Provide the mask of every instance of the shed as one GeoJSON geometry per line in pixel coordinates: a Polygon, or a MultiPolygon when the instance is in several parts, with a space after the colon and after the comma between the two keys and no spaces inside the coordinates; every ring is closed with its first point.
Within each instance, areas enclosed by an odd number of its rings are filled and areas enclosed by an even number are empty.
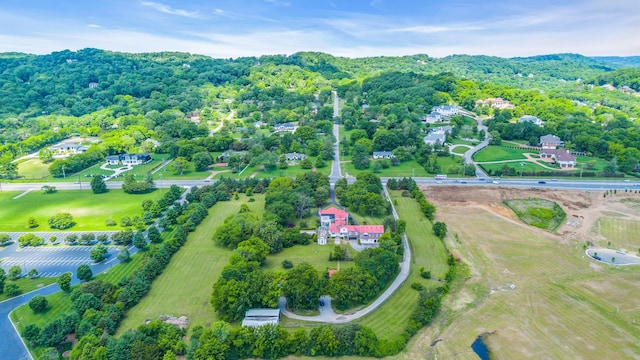
{"type": "Polygon", "coordinates": [[[255,309],[250,309],[245,313],[245,317],[242,322],[242,326],[253,327],[257,327],[270,324],[275,325],[279,324],[280,314],[280,309],[262,308],[257,308],[255,309]]]}

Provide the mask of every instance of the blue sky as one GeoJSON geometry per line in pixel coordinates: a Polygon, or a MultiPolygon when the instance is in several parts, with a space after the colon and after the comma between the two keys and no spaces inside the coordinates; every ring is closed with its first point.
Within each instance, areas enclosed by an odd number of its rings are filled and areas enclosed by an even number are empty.
{"type": "Polygon", "coordinates": [[[485,0],[366,0],[91,0],[1,0],[0,5],[0,52],[13,51],[41,54],[67,49],[74,50],[89,47],[128,52],[182,51],[224,58],[270,54],[290,54],[300,51],[322,51],[338,56],[357,57],[387,55],[427,54],[436,58],[454,54],[482,54],[508,57],[567,52],[589,55],[640,55],[640,1],[636,0],[485,0]]]}

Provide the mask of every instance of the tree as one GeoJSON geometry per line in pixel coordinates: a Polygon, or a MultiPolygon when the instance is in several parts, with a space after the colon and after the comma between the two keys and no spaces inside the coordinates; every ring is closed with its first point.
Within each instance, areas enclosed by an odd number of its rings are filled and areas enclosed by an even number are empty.
{"type": "Polygon", "coordinates": [[[93,274],[91,268],[86,264],[82,264],[77,268],[76,272],[76,276],[79,280],[84,281],[90,281],[93,276],[93,274]]]}
{"type": "Polygon", "coordinates": [[[63,212],[65,213],[59,213],[48,219],[48,222],[51,228],[56,229],[62,230],[67,229],[71,227],[75,224],[73,220],[73,216],[69,213],[63,212]]]}
{"type": "Polygon", "coordinates": [[[352,162],[354,166],[357,170],[365,170],[369,167],[370,163],[370,153],[367,149],[365,145],[357,143],[359,144],[354,145],[351,151],[352,155],[352,162]]]}
{"type": "Polygon", "coordinates": [[[33,324],[28,324],[24,329],[21,334],[22,337],[31,344],[34,345],[37,341],[39,336],[40,330],[40,329],[37,325],[33,324]]]}
{"type": "Polygon", "coordinates": [[[29,217],[27,226],[30,228],[35,228],[39,226],[39,225],[35,217],[29,217]]]}
{"type": "Polygon", "coordinates": [[[28,272],[28,276],[32,279],[38,278],[39,272],[36,268],[32,269],[28,272]]]}
{"type": "Polygon", "coordinates": [[[4,287],[4,293],[12,297],[17,295],[20,294],[20,290],[17,284],[16,284],[12,282],[8,282],[4,287]]]}
{"type": "Polygon", "coordinates": [[[125,263],[130,261],[130,254],[127,248],[125,247],[119,250],[117,257],[117,258],[120,262],[125,263]]]}
{"type": "Polygon", "coordinates": [[[44,296],[40,295],[36,295],[30,300],[28,304],[34,313],[44,312],[43,311],[47,309],[48,303],[47,299],[44,296]]]}
{"type": "Polygon", "coordinates": [[[41,188],[45,194],[52,194],[56,192],[57,190],[55,186],[45,185],[41,188]]]}
{"type": "Polygon", "coordinates": [[[171,170],[174,174],[178,174],[183,175],[184,171],[188,169],[190,164],[188,160],[184,157],[178,157],[173,160],[169,166],[170,172],[171,170]]]}
{"type": "Polygon", "coordinates": [[[432,226],[433,231],[436,236],[442,240],[443,240],[447,233],[447,227],[445,223],[443,222],[435,222],[432,226]]]}
{"type": "Polygon", "coordinates": [[[135,247],[142,251],[144,251],[145,250],[147,246],[147,242],[142,231],[137,231],[134,236],[134,238],[133,243],[135,247]]]}
{"type": "Polygon", "coordinates": [[[40,150],[38,154],[40,160],[44,163],[48,163],[52,161],[53,161],[53,156],[52,151],[46,148],[44,148],[40,150]]]}
{"type": "Polygon", "coordinates": [[[147,236],[148,236],[150,242],[155,243],[160,243],[162,240],[161,235],[158,229],[154,226],[150,226],[147,232],[147,236]]]}
{"type": "Polygon", "coordinates": [[[65,273],[61,275],[57,278],[57,283],[62,290],[66,292],[70,291],[71,279],[71,274],[69,273],[65,273]]]}
{"type": "Polygon", "coordinates": [[[4,290],[5,282],[7,278],[5,271],[3,268],[0,268],[0,294],[2,294],[4,290]]]}
{"type": "Polygon", "coordinates": [[[90,259],[97,263],[98,263],[102,261],[107,258],[106,257],[108,253],[108,249],[105,245],[101,244],[98,244],[90,253],[90,259]]]}
{"type": "Polygon", "coordinates": [[[15,266],[10,267],[8,274],[8,278],[11,280],[16,280],[21,277],[22,273],[22,269],[21,266],[17,265],[13,265],[15,266]]]}
{"type": "Polygon", "coordinates": [[[313,164],[309,158],[308,157],[303,160],[302,160],[301,164],[301,168],[304,169],[312,169],[313,165],[313,164]]]}
{"type": "Polygon", "coordinates": [[[1,234],[0,235],[0,246],[4,246],[11,242],[11,238],[9,234],[3,233],[1,234]]]}
{"type": "Polygon", "coordinates": [[[197,171],[203,171],[207,169],[207,167],[213,163],[213,160],[209,152],[203,151],[205,152],[199,152],[194,154],[192,158],[192,161],[195,167],[196,172],[197,171]]]}
{"type": "Polygon", "coordinates": [[[107,193],[108,189],[106,184],[101,176],[94,176],[91,181],[90,184],[93,193],[96,194],[107,193]]]}
{"type": "Polygon", "coordinates": [[[288,306],[293,309],[304,309],[308,310],[317,309],[319,299],[322,289],[320,279],[316,270],[309,264],[304,262],[291,269],[287,274],[286,280],[282,286],[282,291],[288,302],[288,306]]]}

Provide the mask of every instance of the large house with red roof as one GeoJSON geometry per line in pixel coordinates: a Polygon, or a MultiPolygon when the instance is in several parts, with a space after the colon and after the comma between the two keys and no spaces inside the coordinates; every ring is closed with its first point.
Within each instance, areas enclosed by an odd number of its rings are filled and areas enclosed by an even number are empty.
{"type": "Polygon", "coordinates": [[[321,221],[321,227],[318,234],[318,244],[325,245],[329,236],[333,237],[337,240],[343,239],[352,240],[358,240],[359,243],[365,245],[377,245],[380,237],[384,232],[384,225],[349,225],[348,219],[350,214],[346,211],[332,207],[331,208],[320,210],[319,214],[321,221]]]}
{"type": "Polygon", "coordinates": [[[545,158],[550,158],[554,160],[561,168],[573,168],[576,166],[577,160],[576,158],[570,151],[560,147],[564,145],[564,142],[557,136],[550,134],[540,137],[540,143],[542,148],[539,153],[540,157],[545,158]]]}

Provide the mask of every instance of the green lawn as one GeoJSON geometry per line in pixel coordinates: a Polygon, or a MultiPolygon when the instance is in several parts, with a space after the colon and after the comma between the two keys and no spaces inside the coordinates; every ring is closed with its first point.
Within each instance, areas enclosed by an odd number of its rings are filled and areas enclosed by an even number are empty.
{"type": "Polygon", "coordinates": [[[133,308],[128,312],[118,331],[120,334],[128,329],[134,328],[142,324],[145,319],[151,319],[164,314],[170,314],[178,316],[186,315],[191,325],[202,325],[206,327],[218,319],[217,315],[209,302],[211,294],[212,285],[217,281],[231,253],[230,249],[221,248],[215,245],[212,239],[212,235],[228,216],[237,213],[241,205],[246,203],[254,213],[261,214],[264,210],[264,196],[254,195],[255,202],[247,202],[247,196],[241,195],[238,201],[220,202],[209,210],[209,215],[197,229],[194,233],[190,234],[186,243],[172,258],[170,263],[163,273],[153,282],[150,292],[133,308]]]}
{"type": "Polygon", "coordinates": [[[461,154],[463,154],[470,150],[469,148],[460,146],[461,147],[457,147],[449,151],[452,153],[457,154],[463,155],[461,154]]]}
{"type": "Polygon", "coordinates": [[[142,215],[141,202],[146,199],[155,200],[162,196],[160,189],[148,194],[133,195],[125,193],[121,190],[111,190],[106,193],[97,195],[88,190],[75,190],[73,191],[59,191],[53,194],[45,194],[41,191],[33,191],[17,199],[13,199],[20,192],[0,192],[0,231],[4,232],[21,231],[57,231],[50,228],[47,220],[54,215],[61,212],[68,212],[72,214],[76,225],[67,230],[84,231],[111,230],[122,230],[119,225],[107,227],[104,219],[111,218],[117,221],[123,216],[142,215]],[[28,217],[34,217],[40,226],[32,229],[27,228],[28,217]]]}
{"type": "Polygon", "coordinates": [[[380,339],[393,340],[404,331],[417,304],[418,292],[409,286],[414,282],[419,282],[426,286],[441,286],[437,281],[423,279],[418,273],[421,267],[431,271],[433,276],[442,278],[448,270],[446,249],[442,243],[433,233],[431,226],[431,222],[422,216],[418,205],[414,199],[400,197],[400,191],[391,191],[392,199],[397,199],[396,209],[400,218],[407,221],[407,233],[412,253],[412,259],[410,275],[403,285],[379,308],[371,314],[357,321],[363,325],[371,327],[380,339]]]}
{"type": "Polygon", "coordinates": [[[36,158],[30,158],[20,162],[18,165],[18,175],[24,179],[31,180],[37,180],[44,179],[50,176],[48,169],[49,164],[44,164],[40,159],[36,158]]]}
{"type": "MultiPolygon", "coordinates": [[[[328,269],[336,269],[338,265],[336,261],[329,261],[329,255],[336,245],[330,240],[327,245],[319,245],[315,242],[308,245],[297,245],[286,249],[276,254],[269,255],[263,269],[268,271],[273,270],[282,270],[282,260],[290,260],[295,265],[306,262],[313,266],[319,272],[324,272],[328,269]]],[[[341,269],[347,268],[355,265],[350,261],[343,261],[339,263],[341,269]]],[[[355,257],[356,251],[347,245],[341,245],[347,248],[351,255],[355,257]]]]}
{"type": "Polygon", "coordinates": [[[471,141],[460,139],[453,139],[451,142],[451,144],[462,144],[469,145],[473,146],[478,144],[481,141],[477,140],[475,141],[471,141]]]}
{"type": "Polygon", "coordinates": [[[525,199],[515,199],[503,201],[505,205],[514,211],[515,214],[523,221],[529,225],[551,231],[555,231],[564,221],[566,217],[566,214],[559,204],[545,199],[531,198],[525,199]]]}
{"type": "MultiPolygon", "coordinates": [[[[387,168],[382,170],[375,175],[382,177],[428,177],[429,175],[422,166],[418,164],[414,159],[400,163],[400,166],[390,166],[387,168]]],[[[343,163],[342,169],[351,175],[356,175],[363,171],[355,169],[355,168],[351,162],[343,163]]],[[[371,171],[373,164],[376,160],[372,160],[369,169],[366,171],[371,171]]],[[[390,160],[386,160],[390,163],[390,160]]]]}
{"type": "Polygon", "coordinates": [[[515,149],[505,148],[497,146],[489,146],[474,154],[474,160],[478,162],[498,161],[507,160],[513,160],[526,159],[523,153],[534,153],[537,151],[522,149],[515,149]]]}
{"type": "MultiPolygon", "coordinates": [[[[27,293],[45,286],[55,282],[56,278],[45,277],[41,278],[37,278],[33,279],[25,277],[12,282],[17,284],[20,290],[20,295],[27,293]]],[[[0,301],[6,300],[12,298],[5,293],[1,293],[0,296],[0,301]]],[[[5,283],[11,282],[8,279],[5,283]]]]}
{"type": "Polygon", "coordinates": [[[350,216],[356,220],[358,224],[363,225],[379,225],[383,224],[384,220],[384,216],[380,216],[364,215],[353,212],[349,212],[350,216]]]}
{"type": "MultiPolygon", "coordinates": [[[[506,165],[516,170],[516,176],[519,176],[521,170],[525,172],[544,172],[555,171],[550,169],[545,168],[535,163],[527,161],[514,160],[513,162],[504,163],[486,164],[479,165],[488,172],[491,171],[495,171],[499,170],[506,165]]],[[[559,167],[556,171],[560,171],[559,167]]]]}

